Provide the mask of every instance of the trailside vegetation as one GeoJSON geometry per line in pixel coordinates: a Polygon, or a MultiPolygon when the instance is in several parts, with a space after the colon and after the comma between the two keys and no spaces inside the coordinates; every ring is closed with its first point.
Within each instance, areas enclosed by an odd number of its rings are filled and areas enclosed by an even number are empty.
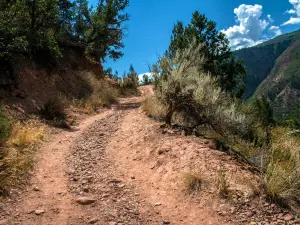
{"type": "Polygon", "coordinates": [[[229,46],[229,42],[222,32],[217,31],[216,24],[215,22],[208,19],[205,15],[195,11],[192,16],[191,22],[186,26],[180,21],[174,26],[169,47],[165,55],[168,60],[174,58],[177,52],[189,48],[190,44],[195,40],[197,44],[201,44],[203,48],[200,48],[198,53],[205,57],[206,61],[203,65],[200,65],[205,72],[209,72],[217,81],[222,90],[226,91],[237,97],[242,97],[244,90],[244,86],[243,81],[246,75],[245,69],[241,60],[236,59],[229,46]]]}
{"type": "Polygon", "coordinates": [[[123,12],[130,2],[127,0],[99,0],[96,7],[89,7],[87,0],[77,0],[73,1],[67,0],[16,0],[12,1],[1,1],[0,6],[0,66],[12,66],[15,61],[22,57],[33,57],[36,59],[41,59],[48,64],[56,64],[62,56],[61,45],[66,44],[82,48],[87,56],[92,58],[98,62],[103,61],[108,57],[115,59],[120,58],[123,54],[121,50],[124,46],[122,40],[125,29],[124,22],[129,19],[128,14],[123,12]]]}
{"type": "MultiPolygon", "coordinates": [[[[196,134],[216,139],[216,147],[231,154],[235,154],[237,158],[249,164],[253,170],[260,174],[262,191],[268,200],[292,209],[299,207],[300,197],[300,185],[299,136],[287,126],[280,125],[275,119],[273,107],[267,96],[258,96],[249,103],[244,103],[240,100],[242,88],[242,81],[244,74],[244,69],[239,61],[234,58],[230,52],[226,38],[216,30],[214,22],[210,21],[203,15],[195,12],[192,21],[186,28],[180,21],[174,28],[169,49],[164,56],[160,57],[158,61],[153,67],[152,73],[154,78],[155,96],[145,100],[143,108],[149,116],[164,121],[168,127],[179,127],[187,131],[191,131],[196,134]]],[[[290,115],[291,121],[285,121],[290,127],[297,128],[298,120],[298,110],[290,115]]],[[[220,193],[225,196],[228,190],[226,182],[219,180],[220,193]]]]}

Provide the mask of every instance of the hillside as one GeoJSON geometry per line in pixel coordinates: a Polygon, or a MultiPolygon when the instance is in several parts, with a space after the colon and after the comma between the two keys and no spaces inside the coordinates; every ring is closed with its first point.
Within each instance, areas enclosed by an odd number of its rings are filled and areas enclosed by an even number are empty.
{"type": "Polygon", "coordinates": [[[300,101],[300,84],[299,80],[300,76],[300,69],[299,65],[300,55],[300,39],[291,45],[276,61],[275,65],[270,74],[260,85],[257,89],[254,95],[264,95],[268,97],[273,103],[277,115],[281,115],[282,113],[286,113],[290,111],[295,109],[300,101]]]}
{"type": "Polygon", "coordinates": [[[295,41],[300,39],[300,31],[296,31],[291,33],[280,36],[268,41],[254,47],[238,50],[234,52],[236,56],[243,59],[247,70],[247,76],[245,80],[245,98],[250,98],[254,93],[256,89],[270,73],[275,65],[276,61],[295,41]]]}

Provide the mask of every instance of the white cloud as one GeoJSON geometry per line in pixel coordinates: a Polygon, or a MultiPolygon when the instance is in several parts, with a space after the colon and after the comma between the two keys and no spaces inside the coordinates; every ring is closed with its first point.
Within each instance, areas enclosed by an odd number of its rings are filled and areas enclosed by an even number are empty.
{"type": "Polygon", "coordinates": [[[285,12],[288,14],[297,14],[296,10],[292,9],[288,10],[285,12]]]}
{"type": "Polygon", "coordinates": [[[300,24],[300,0],[289,0],[290,4],[291,4],[293,5],[293,9],[291,9],[285,12],[289,14],[295,15],[294,17],[290,17],[290,19],[282,24],[282,26],[298,24],[300,24]]]}
{"type": "Polygon", "coordinates": [[[228,28],[227,30],[223,30],[222,32],[225,33],[230,42],[230,44],[233,50],[252,46],[258,44],[262,42],[262,34],[266,29],[273,21],[270,14],[267,17],[269,21],[265,20],[266,19],[261,19],[263,6],[257,4],[255,5],[247,5],[243,4],[233,10],[236,15],[236,20],[238,24],[228,28]]]}
{"type": "Polygon", "coordinates": [[[273,23],[274,21],[270,14],[267,15],[269,21],[271,22],[269,23],[273,23]]]}
{"type": "Polygon", "coordinates": [[[291,25],[300,24],[300,18],[297,18],[291,17],[289,20],[282,24],[282,26],[291,25]]]}
{"type": "Polygon", "coordinates": [[[269,29],[269,31],[275,34],[275,36],[278,36],[282,34],[282,32],[280,28],[281,27],[275,26],[271,26],[269,29]]]}

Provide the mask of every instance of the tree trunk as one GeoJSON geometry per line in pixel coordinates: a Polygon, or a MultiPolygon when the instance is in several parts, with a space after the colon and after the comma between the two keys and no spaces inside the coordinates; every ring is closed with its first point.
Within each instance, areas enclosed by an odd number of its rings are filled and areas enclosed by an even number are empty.
{"type": "Polygon", "coordinates": [[[171,122],[173,113],[174,113],[174,109],[171,107],[170,106],[167,112],[165,117],[165,121],[168,126],[171,126],[171,122]]]}

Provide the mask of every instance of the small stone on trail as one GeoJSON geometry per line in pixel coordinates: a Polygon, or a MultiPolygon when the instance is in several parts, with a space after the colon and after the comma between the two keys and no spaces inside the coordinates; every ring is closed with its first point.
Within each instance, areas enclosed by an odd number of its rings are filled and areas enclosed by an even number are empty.
{"type": "Polygon", "coordinates": [[[122,182],[122,181],[117,179],[113,179],[108,182],[109,183],[113,183],[117,184],[122,182]]]}
{"type": "Polygon", "coordinates": [[[163,223],[161,224],[166,225],[170,224],[170,222],[166,220],[163,220],[163,223]]]}
{"type": "Polygon", "coordinates": [[[76,199],[76,202],[79,204],[84,205],[88,205],[93,203],[96,202],[96,199],[89,197],[80,197],[76,199]]]}
{"type": "Polygon", "coordinates": [[[44,210],[36,210],[34,211],[36,215],[40,215],[44,213],[44,210]]]}
{"type": "Polygon", "coordinates": [[[155,203],[154,202],[154,206],[160,206],[162,204],[159,202],[155,203]]]}
{"type": "Polygon", "coordinates": [[[83,187],[83,191],[86,192],[90,191],[89,190],[89,188],[87,187],[83,187]]]}
{"type": "Polygon", "coordinates": [[[88,224],[94,224],[98,222],[100,220],[96,218],[92,218],[92,219],[88,221],[88,224]]]}
{"type": "Polygon", "coordinates": [[[286,221],[294,220],[293,219],[294,217],[292,215],[288,214],[284,217],[285,222],[286,221]]]}
{"type": "Polygon", "coordinates": [[[40,191],[38,187],[34,187],[33,190],[36,191],[40,191]]]}

